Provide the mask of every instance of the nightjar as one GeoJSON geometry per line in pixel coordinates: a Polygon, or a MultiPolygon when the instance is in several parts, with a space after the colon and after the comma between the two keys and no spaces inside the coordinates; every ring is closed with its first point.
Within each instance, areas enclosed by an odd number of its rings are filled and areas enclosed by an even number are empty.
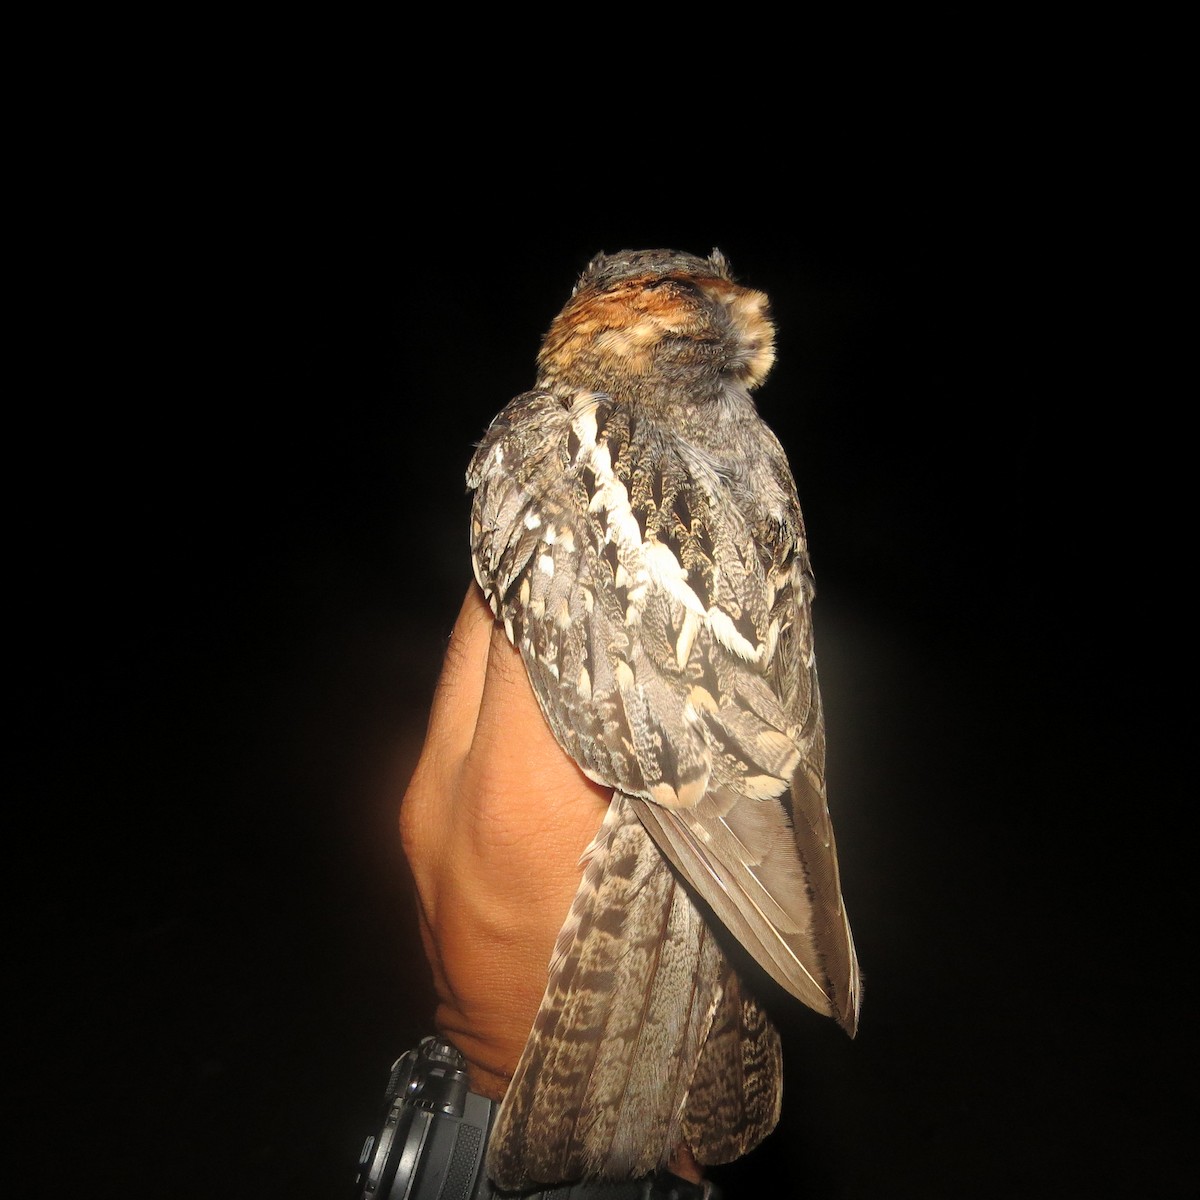
{"type": "Polygon", "coordinates": [[[475,577],[523,660],[543,713],[558,742],[590,778],[614,790],[606,816],[588,852],[582,882],[556,946],[540,1011],[499,1114],[489,1149],[488,1174],[505,1189],[589,1178],[635,1178],[659,1168],[682,1141],[704,1165],[731,1161],[753,1149],[777,1124],[781,1102],[781,1051],[775,1026],[726,955],[730,935],[790,994],[855,1034],[860,1002],[859,966],[843,902],[825,783],[825,737],[814,657],[811,606],[814,590],[797,490],[785,453],[750,398],[775,361],[774,330],[766,295],[738,284],[719,250],[705,258],[660,248],[595,256],[542,340],[535,389],[516,397],[494,418],[468,469],[475,577]]]}

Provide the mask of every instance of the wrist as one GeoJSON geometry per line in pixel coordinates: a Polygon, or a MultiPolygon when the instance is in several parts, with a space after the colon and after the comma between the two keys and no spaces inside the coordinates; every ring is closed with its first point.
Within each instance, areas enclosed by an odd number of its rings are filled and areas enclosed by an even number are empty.
{"type": "Polygon", "coordinates": [[[523,1043],[523,1038],[513,1053],[497,1053],[495,1039],[482,1037],[472,1031],[473,1027],[464,1020],[461,1013],[443,1004],[437,1009],[434,1024],[440,1038],[454,1047],[465,1061],[464,1065],[471,1091],[497,1103],[502,1100],[509,1086],[523,1043]]]}

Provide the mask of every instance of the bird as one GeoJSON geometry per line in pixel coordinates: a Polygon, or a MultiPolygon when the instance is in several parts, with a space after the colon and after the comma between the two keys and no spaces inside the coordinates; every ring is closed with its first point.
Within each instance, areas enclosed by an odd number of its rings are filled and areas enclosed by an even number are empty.
{"type": "Polygon", "coordinates": [[[767,294],[739,282],[723,253],[643,249],[594,254],[539,344],[534,388],[508,401],[476,444],[467,472],[473,573],[508,639],[519,650],[540,709],[557,742],[590,779],[613,791],[603,821],[584,855],[581,882],[553,951],[541,1005],[491,1133],[486,1169],[498,1188],[513,1189],[592,1179],[636,1179],[663,1169],[681,1144],[705,1167],[748,1155],[777,1126],[783,1101],[781,1039],[741,953],[798,1001],[856,1034],[863,986],[843,895],[825,777],[825,729],[815,661],[812,610],[815,587],[797,486],[785,451],[752,398],[775,362],[775,326],[767,294]]]}

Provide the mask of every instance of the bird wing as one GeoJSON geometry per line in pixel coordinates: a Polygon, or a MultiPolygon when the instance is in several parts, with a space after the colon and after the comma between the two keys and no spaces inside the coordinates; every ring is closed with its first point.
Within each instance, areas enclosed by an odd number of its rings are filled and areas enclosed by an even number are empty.
{"type": "Polygon", "coordinates": [[[768,972],[795,997],[855,1031],[859,997],[857,960],[844,907],[824,779],[824,729],[812,641],[812,584],[794,490],[780,521],[757,531],[717,466],[636,425],[628,410],[601,396],[533,393],[515,400],[488,433],[469,474],[477,493],[474,531],[476,572],[523,656],[537,697],[558,740],[592,778],[625,791],[662,852],[768,972]]]}

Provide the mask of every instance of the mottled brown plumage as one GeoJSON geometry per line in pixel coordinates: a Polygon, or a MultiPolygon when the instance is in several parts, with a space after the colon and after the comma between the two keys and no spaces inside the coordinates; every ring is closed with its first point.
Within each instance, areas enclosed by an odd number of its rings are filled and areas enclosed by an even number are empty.
{"type": "Polygon", "coordinates": [[[563,749],[614,795],[550,965],[547,991],[491,1140],[488,1172],[504,1188],[593,1177],[630,1178],[655,1170],[683,1140],[703,1164],[731,1161],[756,1146],[778,1121],[782,1082],[778,1034],[727,958],[694,901],[697,895],[768,973],[801,1001],[855,1033],[860,993],[857,960],[842,901],[833,831],[825,801],[824,734],[812,641],[812,579],[796,487],[780,443],[758,416],[750,395],[774,363],[774,332],[765,295],[736,284],[723,257],[654,250],[596,256],[542,341],[536,389],[515,398],[494,420],[471,463],[472,553],[477,579],[522,658],[548,724],[563,749]]]}

